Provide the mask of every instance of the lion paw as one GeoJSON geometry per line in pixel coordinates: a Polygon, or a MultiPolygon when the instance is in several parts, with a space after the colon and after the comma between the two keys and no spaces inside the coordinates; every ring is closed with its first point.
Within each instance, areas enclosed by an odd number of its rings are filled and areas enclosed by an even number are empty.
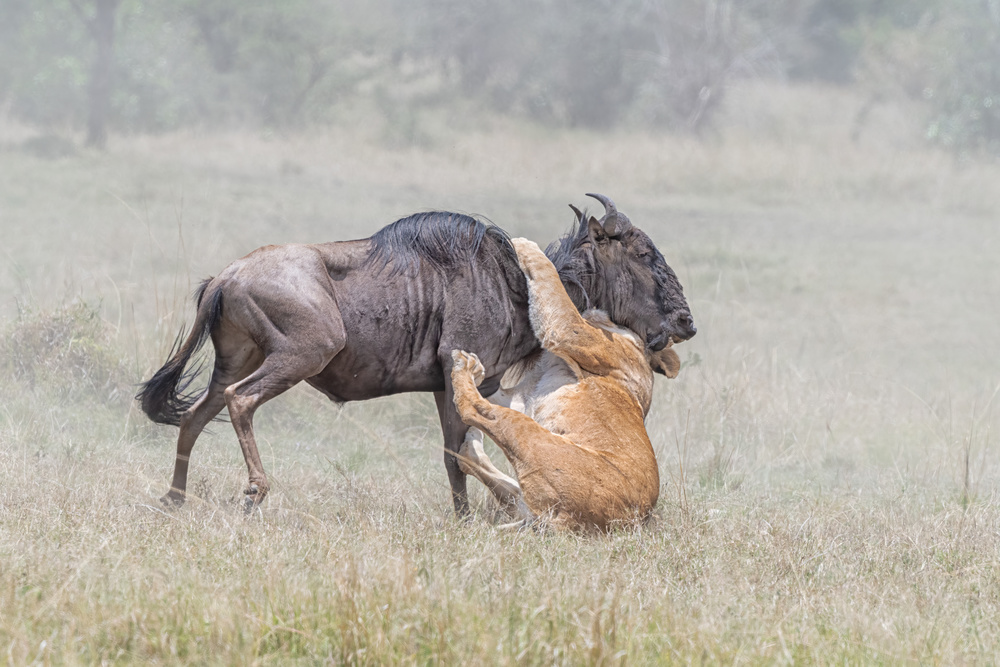
{"type": "Polygon", "coordinates": [[[532,260],[542,253],[539,247],[535,242],[525,238],[512,238],[511,243],[516,252],[519,266],[529,280],[532,276],[531,268],[532,260]]]}
{"type": "Polygon", "coordinates": [[[453,362],[452,373],[466,371],[472,375],[474,382],[477,387],[482,383],[485,378],[485,369],[483,365],[476,354],[460,350],[453,350],[452,354],[453,362]]]}

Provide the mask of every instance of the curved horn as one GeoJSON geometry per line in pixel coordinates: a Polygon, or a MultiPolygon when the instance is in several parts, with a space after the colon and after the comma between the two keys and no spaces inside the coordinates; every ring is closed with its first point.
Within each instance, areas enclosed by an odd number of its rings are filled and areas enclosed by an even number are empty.
{"type": "Polygon", "coordinates": [[[578,223],[584,219],[582,211],[572,204],[569,204],[569,207],[573,210],[576,215],[578,223]]]}
{"type": "Polygon", "coordinates": [[[605,218],[617,216],[618,212],[616,206],[613,201],[604,195],[592,193],[587,193],[586,196],[591,197],[599,201],[605,207],[605,218]]]}
{"type": "Polygon", "coordinates": [[[587,196],[592,197],[604,205],[604,217],[600,219],[604,226],[604,233],[611,238],[617,238],[633,227],[632,223],[624,213],[620,213],[614,202],[605,196],[588,192],[587,196]]]}

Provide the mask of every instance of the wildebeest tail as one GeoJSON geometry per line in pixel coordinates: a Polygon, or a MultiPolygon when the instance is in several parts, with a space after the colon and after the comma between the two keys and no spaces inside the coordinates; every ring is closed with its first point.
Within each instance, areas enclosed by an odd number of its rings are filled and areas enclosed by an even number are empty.
{"type": "Polygon", "coordinates": [[[217,286],[208,294],[208,287],[212,279],[208,278],[201,284],[195,294],[197,313],[192,329],[185,339],[181,330],[172,347],[168,361],[147,381],[141,385],[141,389],[136,396],[144,413],[154,422],[171,425],[179,425],[182,414],[194,404],[198,395],[187,390],[202,368],[198,365],[185,370],[194,354],[202,347],[221,318],[222,312],[222,286],[217,286]]]}

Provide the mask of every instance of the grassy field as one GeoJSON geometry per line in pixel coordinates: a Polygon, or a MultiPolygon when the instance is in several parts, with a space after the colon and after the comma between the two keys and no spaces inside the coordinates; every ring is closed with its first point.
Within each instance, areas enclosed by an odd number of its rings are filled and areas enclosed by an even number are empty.
{"type": "Polygon", "coordinates": [[[737,91],[719,131],[701,139],[629,131],[604,134],[523,126],[507,120],[416,114],[403,132],[364,115],[310,136],[230,132],[113,139],[108,152],[41,158],[28,128],[0,123],[0,661],[14,663],[443,663],[611,664],[626,663],[996,663],[1000,658],[1000,472],[997,459],[1000,304],[1000,166],[926,150],[908,110],[879,106],[859,131],[851,122],[861,102],[845,92],[756,86],[737,91]],[[165,513],[156,499],[168,489],[176,429],[151,425],[130,401],[136,385],[162,363],[178,329],[194,315],[188,297],[197,281],[263,243],[357,238],[413,211],[441,208],[483,214],[517,235],[548,243],[567,228],[588,191],[604,192],[657,242],[684,284],[700,333],[677,349],[686,365],[676,381],[659,380],[647,425],[661,466],[661,498],[650,525],[600,538],[498,531],[492,504],[475,488],[476,516],[466,524],[453,519],[433,401],[428,395],[406,395],[336,408],[316,392],[299,387],[261,409],[257,421],[261,452],[274,487],[260,516],[244,520],[238,505],[246,473],[235,437],[227,423],[202,436],[193,454],[189,504],[165,513]]]}

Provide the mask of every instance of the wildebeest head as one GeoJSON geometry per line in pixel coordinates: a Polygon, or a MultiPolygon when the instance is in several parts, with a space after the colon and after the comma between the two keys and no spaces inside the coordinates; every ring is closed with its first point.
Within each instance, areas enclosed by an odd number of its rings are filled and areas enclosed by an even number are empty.
{"type": "Polygon", "coordinates": [[[604,204],[606,214],[599,220],[570,205],[577,215],[577,229],[548,247],[547,254],[557,268],[570,296],[579,308],[596,307],[607,312],[612,321],[633,331],[642,338],[648,351],[655,352],[662,350],[670,343],[690,339],[696,332],[691,313],[676,275],[648,236],[617,210],[613,201],[603,195],[587,194],[604,204]]]}

